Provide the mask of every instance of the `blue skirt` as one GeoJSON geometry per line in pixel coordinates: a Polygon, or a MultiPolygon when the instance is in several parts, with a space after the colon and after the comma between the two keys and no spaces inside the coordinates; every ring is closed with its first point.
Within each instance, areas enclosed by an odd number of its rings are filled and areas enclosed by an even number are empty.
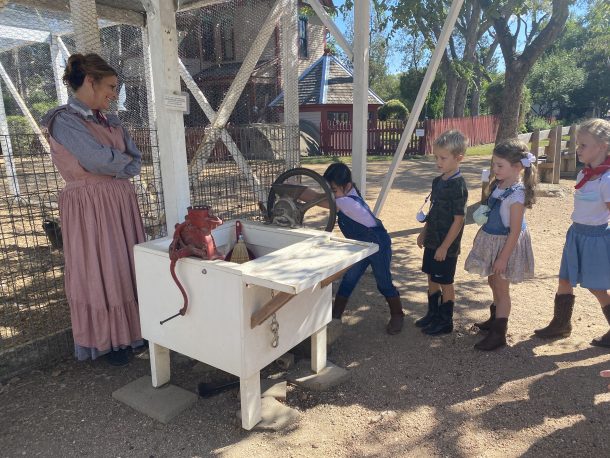
{"type": "Polygon", "coordinates": [[[565,245],[563,251],[559,277],[570,282],[573,287],[579,284],[584,288],[598,290],[610,290],[610,226],[606,225],[594,226],[573,223],[567,232],[565,245]]]}

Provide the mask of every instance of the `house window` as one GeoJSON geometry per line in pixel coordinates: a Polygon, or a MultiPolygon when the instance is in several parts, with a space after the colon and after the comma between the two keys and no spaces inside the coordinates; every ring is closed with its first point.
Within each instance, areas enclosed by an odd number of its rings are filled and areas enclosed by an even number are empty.
{"type": "Polygon", "coordinates": [[[308,58],[308,38],[307,31],[308,19],[304,16],[300,16],[298,24],[299,56],[301,58],[308,58]]]}
{"type": "Polygon", "coordinates": [[[221,23],[220,32],[221,38],[222,60],[225,61],[230,61],[235,60],[234,41],[234,31],[232,19],[225,18],[221,23]]]}
{"type": "Polygon", "coordinates": [[[201,49],[203,61],[215,61],[215,53],[214,26],[211,21],[204,21],[202,24],[202,45],[201,49]]]}
{"type": "Polygon", "coordinates": [[[328,123],[348,123],[350,120],[349,116],[349,112],[336,112],[330,111],[332,112],[328,112],[327,117],[328,123]]]}

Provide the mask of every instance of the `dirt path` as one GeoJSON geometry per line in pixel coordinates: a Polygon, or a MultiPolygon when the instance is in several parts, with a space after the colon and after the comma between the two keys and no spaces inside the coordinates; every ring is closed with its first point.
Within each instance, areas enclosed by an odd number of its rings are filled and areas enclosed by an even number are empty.
{"type": "MultiPolygon", "coordinates": [[[[531,338],[532,330],[547,323],[552,311],[552,300],[565,232],[570,223],[572,181],[561,182],[568,191],[565,197],[543,197],[527,215],[535,250],[537,281],[513,287],[513,311],[509,324],[509,347],[490,353],[475,352],[471,346],[480,338],[470,324],[485,316],[491,297],[485,281],[464,272],[462,265],[478,227],[468,223],[463,240],[463,255],[458,264],[455,333],[439,338],[425,337],[412,323],[425,311],[425,276],[420,272],[421,252],[414,243],[420,226],[414,215],[426,194],[435,171],[430,161],[405,161],[381,216],[392,236],[395,256],[394,273],[408,314],[403,334],[388,337],[383,330],[388,315],[385,303],[375,289],[372,276],[367,274],[349,303],[344,333],[328,358],[351,371],[351,379],[343,385],[320,394],[290,387],[287,403],[301,412],[300,420],[290,428],[277,433],[241,431],[234,419],[239,400],[233,391],[202,400],[167,426],[156,422],[111,399],[111,392],[148,372],[148,361],[136,360],[127,368],[115,369],[102,362],[78,364],[70,360],[52,369],[33,372],[0,388],[0,456],[162,456],[183,457],[217,455],[233,457],[256,456],[562,456],[610,456],[610,437],[607,424],[610,410],[610,394],[598,372],[610,366],[610,352],[589,346],[588,342],[608,329],[593,295],[578,289],[573,333],[570,338],[549,343],[531,338]]],[[[192,362],[177,358],[174,362],[173,382],[192,391],[203,376],[192,369],[192,362]]],[[[487,158],[468,158],[462,169],[471,189],[471,204],[480,195],[479,173],[487,158]]],[[[369,197],[376,196],[389,163],[375,163],[369,165],[369,197]]]]}

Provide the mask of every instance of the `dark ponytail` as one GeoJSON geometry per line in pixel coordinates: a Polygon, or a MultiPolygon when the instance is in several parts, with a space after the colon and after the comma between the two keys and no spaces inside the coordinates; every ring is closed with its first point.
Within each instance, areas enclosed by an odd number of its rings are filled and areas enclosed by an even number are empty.
{"type": "Polygon", "coordinates": [[[103,59],[98,55],[93,53],[84,55],[78,53],[70,56],[67,63],[62,80],[68,86],[75,90],[81,87],[87,75],[91,76],[96,82],[107,76],[118,76],[117,72],[103,59]]]}

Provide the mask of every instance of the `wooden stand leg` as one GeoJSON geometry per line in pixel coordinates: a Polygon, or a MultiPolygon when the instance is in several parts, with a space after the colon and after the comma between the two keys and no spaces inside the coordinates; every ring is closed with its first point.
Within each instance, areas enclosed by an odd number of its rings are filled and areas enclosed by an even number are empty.
{"type": "Polygon", "coordinates": [[[311,368],[313,372],[318,373],[326,367],[327,357],[327,328],[325,326],[311,336],[311,368]]]}
{"type": "Polygon", "coordinates": [[[251,430],[261,419],[261,399],[260,374],[258,371],[248,378],[240,378],[240,393],[241,407],[242,427],[247,430],[251,430]]]}
{"type": "Polygon", "coordinates": [[[151,371],[152,385],[156,388],[168,383],[170,379],[170,354],[169,349],[156,344],[152,342],[149,342],[149,348],[151,371]]]}

